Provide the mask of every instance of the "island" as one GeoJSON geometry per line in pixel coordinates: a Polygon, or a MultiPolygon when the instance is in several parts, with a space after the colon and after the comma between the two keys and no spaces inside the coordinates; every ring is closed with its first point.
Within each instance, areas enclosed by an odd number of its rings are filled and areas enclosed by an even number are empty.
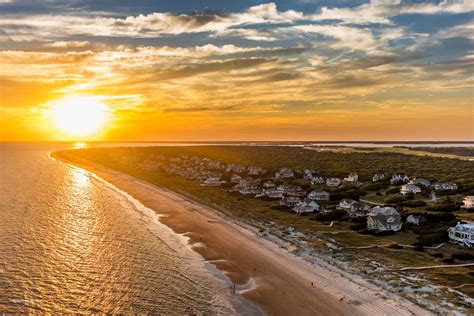
{"type": "Polygon", "coordinates": [[[87,169],[132,195],[151,208],[155,207],[151,197],[158,188],[167,194],[167,202],[181,200],[189,204],[187,214],[176,205],[170,204],[161,221],[177,232],[186,234],[195,250],[221,270],[236,284],[245,287],[255,279],[258,286],[241,294],[265,311],[273,313],[272,304],[279,305],[282,311],[310,314],[312,307],[323,313],[379,312],[386,308],[419,314],[430,311],[471,313],[474,290],[474,225],[474,171],[474,162],[469,160],[382,150],[324,150],[309,146],[245,146],[213,145],[209,146],[177,146],[94,148],[52,152],[52,158],[87,169]],[[271,256],[304,259],[308,266],[299,265],[275,267],[257,255],[271,245],[278,245],[282,251],[271,256]],[[304,269],[318,271],[323,277],[299,287],[294,296],[284,290],[294,287],[292,278],[307,273],[304,269]],[[259,241],[250,248],[244,238],[251,238],[249,232],[259,241]],[[321,289],[316,296],[310,292],[313,287],[321,289]],[[247,233],[230,234],[237,228],[247,233]],[[146,190],[133,189],[140,183],[146,190]],[[226,221],[232,223],[232,227],[223,225],[226,221]],[[272,274],[281,276],[272,280],[272,274]],[[287,301],[277,303],[280,298],[287,301]]]}

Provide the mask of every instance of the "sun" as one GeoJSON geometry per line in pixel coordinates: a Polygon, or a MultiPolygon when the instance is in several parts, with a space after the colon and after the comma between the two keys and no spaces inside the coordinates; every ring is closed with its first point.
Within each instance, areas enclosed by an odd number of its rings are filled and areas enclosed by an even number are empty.
{"type": "Polygon", "coordinates": [[[52,102],[50,108],[50,114],[53,125],[63,132],[72,136],[89,136],[102,130],[110,118],[110,110],[108,106],[97,99],[97,97],[89,96],[71,96],[52,102]]]}

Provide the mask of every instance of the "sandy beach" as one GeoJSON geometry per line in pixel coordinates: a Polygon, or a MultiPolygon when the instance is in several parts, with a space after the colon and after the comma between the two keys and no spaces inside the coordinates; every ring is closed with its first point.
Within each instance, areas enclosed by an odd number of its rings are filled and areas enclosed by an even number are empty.
{"type": "Polygon", "coordinates": [[[397,295],[376,287],[359,276],[346,273],[337,269],[330,269],[307,262],[270,241],[260,237],[254,228],[227,217],[208,207],[174,193],[128,175],[88,161],[74,159],[74,163],[52,152],[51,157],[64,162],[69,163],[93,173],[134,197],[146,206],[163,215],[159,220],[177,233],[189,237],[190,246],[207,261],[212,263],[238,285],[252,284],[252,288],[239,292],[242,296],[260,308],[265,314],[274,315],[430,315],[431,313],[397,295]]]}

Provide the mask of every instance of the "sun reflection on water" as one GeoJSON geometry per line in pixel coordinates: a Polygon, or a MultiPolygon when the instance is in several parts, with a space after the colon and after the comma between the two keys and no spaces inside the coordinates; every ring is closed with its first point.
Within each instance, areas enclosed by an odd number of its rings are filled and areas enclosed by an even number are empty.
{"type": "Polygon", "coordinates": [[[82,142],[75,142],[73,146],[75,150],[76,149],[84,149],[88,147],[87,144],[88,143],[82,142]]]}

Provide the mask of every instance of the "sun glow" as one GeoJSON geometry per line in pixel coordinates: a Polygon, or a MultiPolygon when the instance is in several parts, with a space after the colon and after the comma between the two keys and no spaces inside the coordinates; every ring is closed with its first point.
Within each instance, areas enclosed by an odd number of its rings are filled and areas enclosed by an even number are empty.
{"type": "Polygon", "coordinates": [[[52,122],[55,126],[57,128],[63,132],[72,136],[89,136],[98,132],[105,127],[106,123],[110,120],[110,110],[108,106],[97,99],[97,97],[87,96],[71,96],[52,102],[50,109],[50,114],[52,122]]]}

